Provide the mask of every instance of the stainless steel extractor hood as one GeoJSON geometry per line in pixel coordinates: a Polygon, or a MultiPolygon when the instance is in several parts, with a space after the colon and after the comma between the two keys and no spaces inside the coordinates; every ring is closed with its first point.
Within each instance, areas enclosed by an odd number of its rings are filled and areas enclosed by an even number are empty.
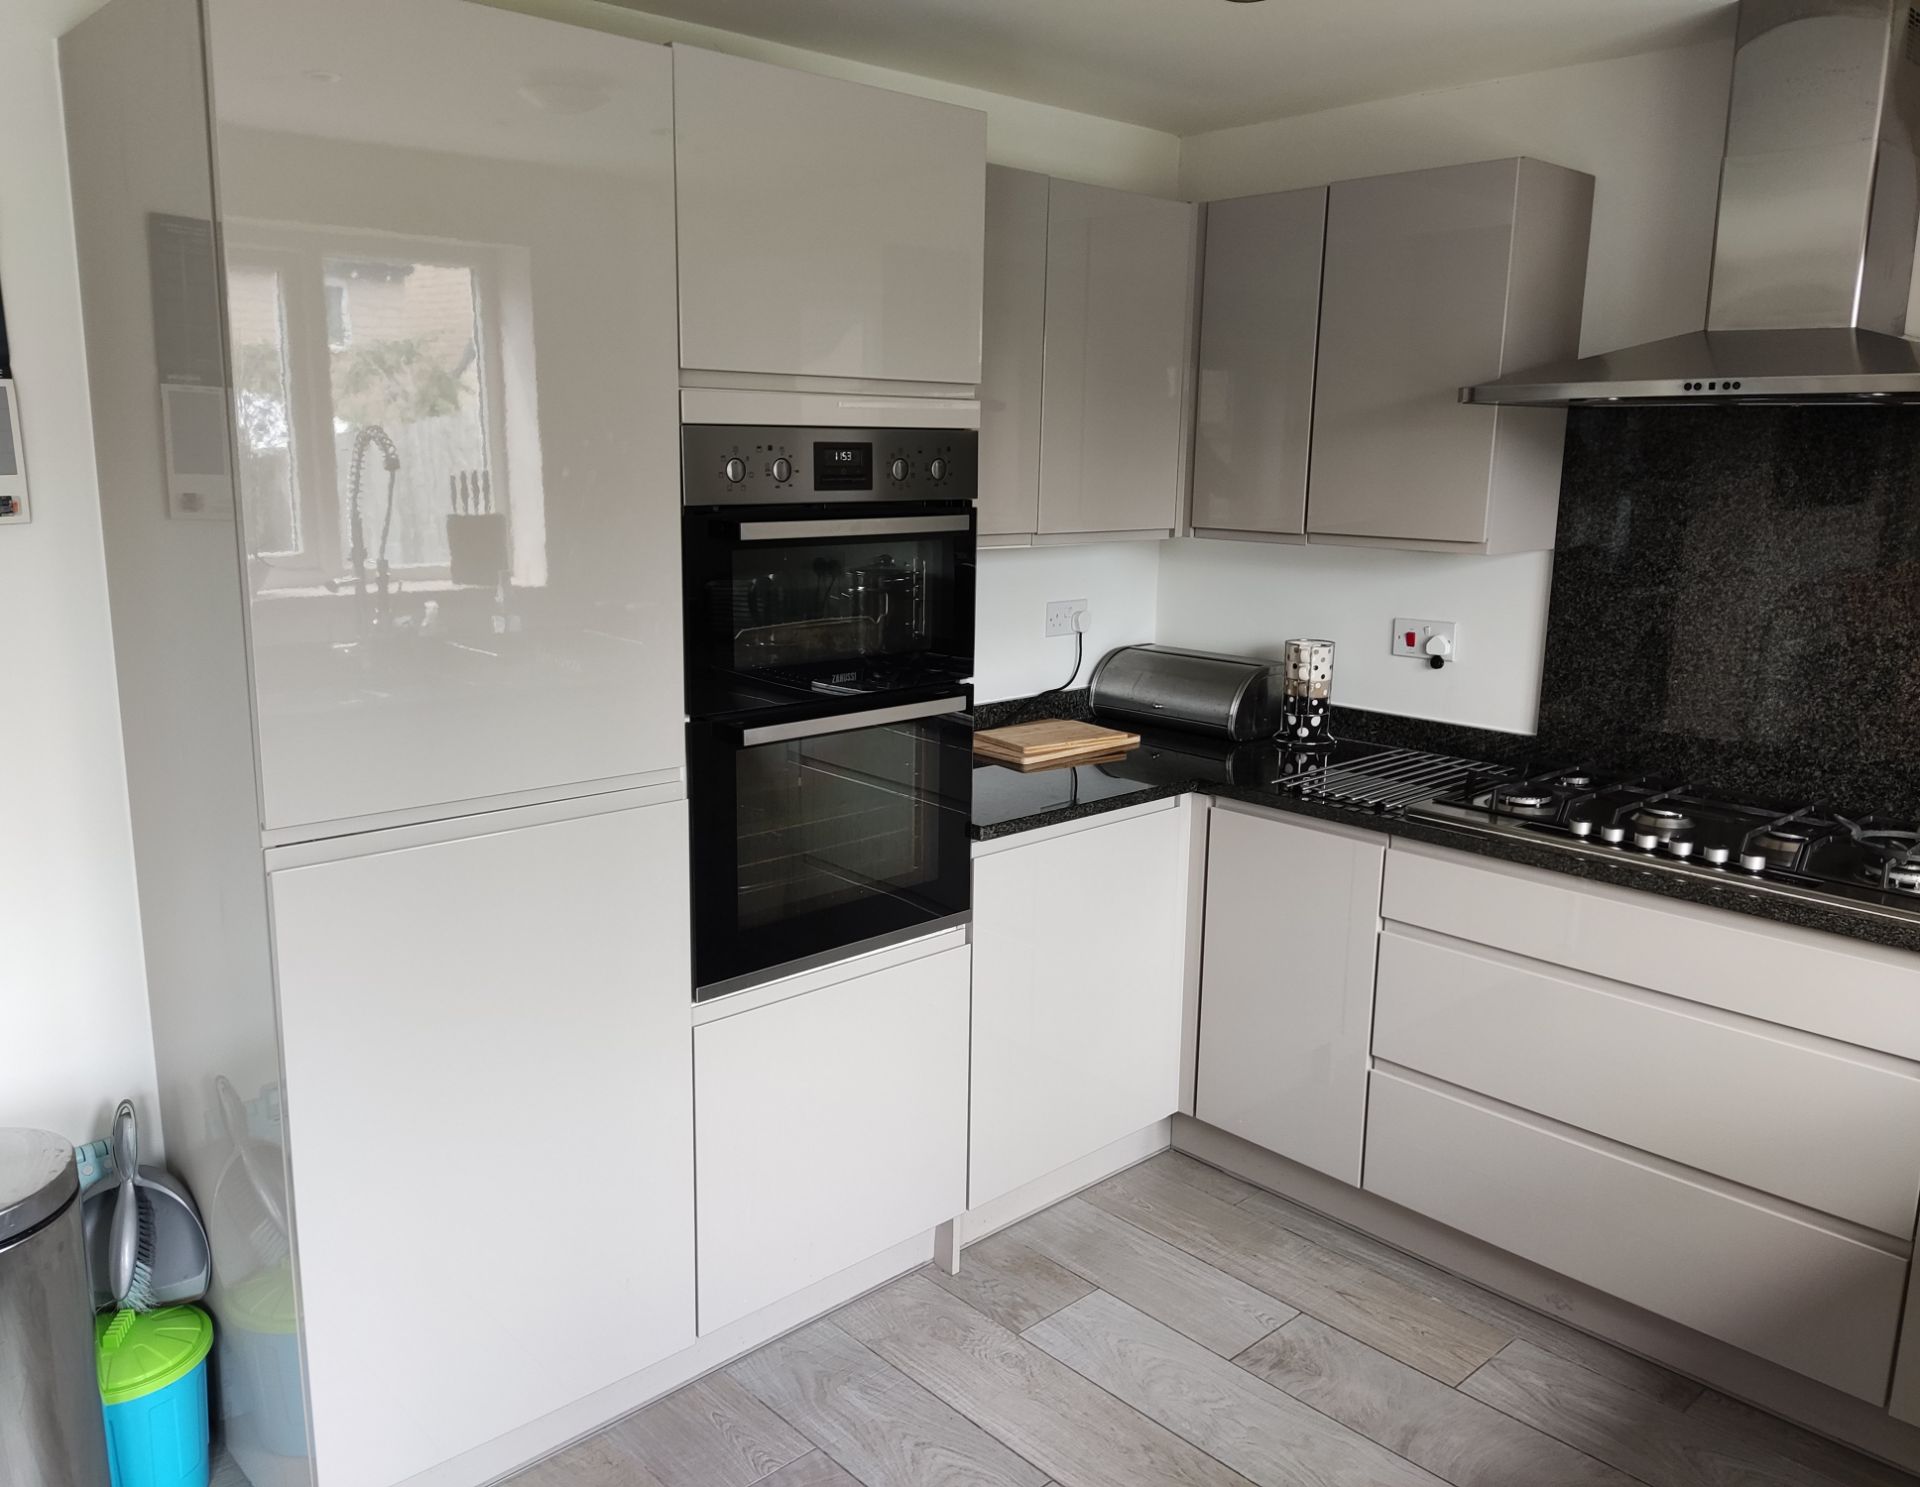
{"type": "Polygon", "coordinates": [[[1733,403],[1920,402],[1920,343],[1908,338],[1920,209],[1920,171],[1915,154],[1916,122],[1920,120],[1920,7],[1890,0],[1741,0],[1725,154],[1722,171],[1706,329],[1599,355],[1535,367],[1460,392],[1464,403],[1550,406],[1733,403]]]}

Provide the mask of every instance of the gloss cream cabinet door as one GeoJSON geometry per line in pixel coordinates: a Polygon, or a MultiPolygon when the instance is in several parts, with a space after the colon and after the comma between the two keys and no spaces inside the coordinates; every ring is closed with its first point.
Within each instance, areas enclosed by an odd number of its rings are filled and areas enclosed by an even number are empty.
{"type": "Polygon", "coordinates": [[[1325,187],[1210,202],[1205,209],[1205,244],[1197,370],[1191,519],[1197,535],[1275,537],[1304,535],[1327,197],[1325,187]]]}
{"type": "Polygon", "coordinates": [[[980,382],[987,116],[973,109],[690,47],[675,46],[681,364],[690,370],[971,384],[980,382]]]}
{"type": "MultiPolygon", "coordinates": [[[[475,824],[475,834],[283,868],[270,874],[312,1436],[322,1482],[387,1487],[584,1397],[690,1344],[694,1337],[693,1158],[686,806],[670,801],[508,828],[475,824]]],[[[401,828],[403,841],[438,828],[401,828]]]]}
{"type": "Polygon", "coordinates": [[[1360,1182],[1367,1107],[1367,1086],[1385,837],[1338,826],[1220,807],[1210,817],[1195,1116],[1201,1120],[1355,1186],[1360,1182]]]}
{"type": "Polygon", "coordinates": [[[952,1218],[966,1207],[967,1079],[969,949],[962,945],[710,1021],[694,1029],[698,1185],[699,1327],[704,1335],[952,1218]]]}
{"type": "Polygon", "coordinates": [[[1190,821],[1186,808],[1176,807],[976,856],[974,864],[974,989],[969,1206],[975,1207],[1166,1117],[1178,1107],[1190,821]]]}
{"type": "MultiPolygon", "coordinates": [[[[672,72],[668,49],[454,0],[210,0],[208,20],[228,344],[235,380],[239,491],[265,826],[282,840],[310,838],[668,775],[682,765],[672,72]],[[272,85],[292,57],[340,82],[272,85]]],[[[193,228],[174,220],[153,232],[161,258],[193,228]]]]}
{"type": "Polygon", "coordinates": [[[1039,519],[1040,534],[1051,536],[1114,533],[1170,536],[1180,523],[1185,485],[1186,414],[1190,385],[1198,209],[1188,203],[1055,179],[1049,195],[1039,519]]]}
{"type": "Polygon", "coordinates": [[[1594,180],[1585,174],[1522,157],[1334,183],[1329,192],[1307,523],[1313,541],[1486,553],[1547,549],[1555,542],[1565,410],[1460,405],[1459,389],[1529,365],[1578,354],[1594,180]]]}
{"type": "Polygon", "coordinates": [[[1014,536],[1027,542],[1038,529],[1049,195],[1051,183],[1044,174],[991,165],[987,171],[986,250],[978,503],[978,532],[983,543],[1014,536]]]}

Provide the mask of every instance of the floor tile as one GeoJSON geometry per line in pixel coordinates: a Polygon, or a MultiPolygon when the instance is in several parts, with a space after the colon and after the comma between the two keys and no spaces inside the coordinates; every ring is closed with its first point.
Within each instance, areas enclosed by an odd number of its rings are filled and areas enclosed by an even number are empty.
{"type": "Polygon", "coordinates": [[[1130,1408],[1038,1348],[997,1325],[920,1275],[914,1275],[850,1304],[833,1317],[838,1325],[989,1431],[1064,1487],[1244,1487],[1245,1479],[1178,1436],[1130,1408]]]}
{"type": "Polygon", "coordinates": [[[1511,1333],[1469,1316],[1390,1277],[1306,1239],[1259,1214],[1216,1200],[1149,1166],[1142,1165],[1092,1188],[1082,1195],[1089,1202],[1181,1248],[1262,1291],[1448,1383],[1458,1383],[1512,1339],[1511,1333]]]}
{"type": "Polygon", "coordinates": [[[1251,1347],[1236,1360],[1239,1365],[1297,1399],[1459,1487],[1634,1487],[1632,1479],[1566,1444],[1304,1315],[1251,1347]]]}
{"type": "Polygon", "coordinates": [[[1461,1391],[1655,1487],[1828,1487],[1825,1480],[1767,1450],[1764,1443],[1658,1403],[1643,1394],[1523,1341],[1516,1341],[1466,1381],[1461,1391]]]}
{"type": "Polygon", "coordinates": [[[991,1436],[832,1324],[820,1321],[775,1341],[730,1367],[730,1376],[854,1473],[866,1487],[1043,1487],[1043,1475],[991,1436]]]}
{"type": "Polygon", "coordinates": [[[1800,1464],[1845,1487],[1916,1487],[1920,1478],[1853,1451],[1784,1420],[1709,1389],[1686,1412],[1691,1416],[1742,1433],[1784,1458],[1800,1464]]]}
{"type": "Polygon", "coordinates": [[[1005,1231],[967,1246],[962,1252],[960,1271],[956,1276],[931,1266],[925,1273],[938,1285],[1016,1333],[1089,1293],[1093,1286],[1005,1231]]]}
{"type": "Polygon", "coordinates": [[[1242,1204],[1245,1210],[1265,1216],[1305,1238],[1361,1262],[1467,1314],[1677,1408],[1684,1408],[1700,1395],[1702,1386],[1535,1310],[1491,1292],[1284,1198],[1257,1189],[1242,1204]]]}
{"type": "Polygon", "coordinates": [[[505,1487],[659,1487],[659,1480],[649,1472],[607,1432],[601,1432],[539,1463],[511,1479],[505,1487]]]}
{"type": "Polygon", "coordinates": [[[1229,1358],[1295,1316],[1297,1310],[1102,1209],[1074,1198],[1023,1221],[1009,1232],[1090,1283],[1229,1358]]]}
{"type": "Polygon", "coordinates": [[[723,1372],[705,1377],[610,1426],[608,1433],[658,1479],[662,1487],[749,1487],[812,1449],[811,1443],[723,1372]]]}
{"type": "Polygon", "coordinates": [[[1432,1475],[1113,1297],[1098,1292],[1028,1330],[1026,1338],[1135,1409],[1181,1435],[1262,1487],[1438,1487],[1432,1475]]]}

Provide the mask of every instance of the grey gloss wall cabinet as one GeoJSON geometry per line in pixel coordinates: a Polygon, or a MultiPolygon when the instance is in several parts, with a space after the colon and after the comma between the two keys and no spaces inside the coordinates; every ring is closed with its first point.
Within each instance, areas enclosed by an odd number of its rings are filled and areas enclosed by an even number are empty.
{"type": "Polygon", "coordinates": [[[681,361],[683,368],[746,374],[815,376],[972,386],[980,380],[986,117],[977,110],[679,45],[673,48],[681,361]]]}
{"type": "Polygon", "coordinates": [[[994,168],[988,224],[987,344],[983,377],[981,534],[1003,546],[1098,537],[1170,537],[1181,521],[1195,285],[1197,209],[1187,203],[994,168]]]}
{"type": "Polygon", "coordinates": [[[1337,183],[1329,190],[1306,530],[1318,541],[1495,554],[1553,547],[1565,420],[1563,410],[1462,406],[1456,390],[1521,366],[1577,353],[1593,190],[1591,176],[1521,157],[1337,183]]]}
{"type": "Polygon", "coordinates": [[[1328,189],[1308,189],[1211,202],[1206,206],[1190,518],[1196,535],[1304,540],[1328,189]]]}

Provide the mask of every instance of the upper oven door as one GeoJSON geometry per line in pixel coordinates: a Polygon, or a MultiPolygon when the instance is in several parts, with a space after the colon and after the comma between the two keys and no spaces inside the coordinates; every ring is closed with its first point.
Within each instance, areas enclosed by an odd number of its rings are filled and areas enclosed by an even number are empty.
{"type": "Polygon", "coordinates": [[[697,717],[718,710],[703,700],[742,681],[822,696],[853,696],[965,683],[973,669],[975,514],[970,501],[872,505],[688,508],[683,515],[684,592],[689,714],[697,717]]]}

